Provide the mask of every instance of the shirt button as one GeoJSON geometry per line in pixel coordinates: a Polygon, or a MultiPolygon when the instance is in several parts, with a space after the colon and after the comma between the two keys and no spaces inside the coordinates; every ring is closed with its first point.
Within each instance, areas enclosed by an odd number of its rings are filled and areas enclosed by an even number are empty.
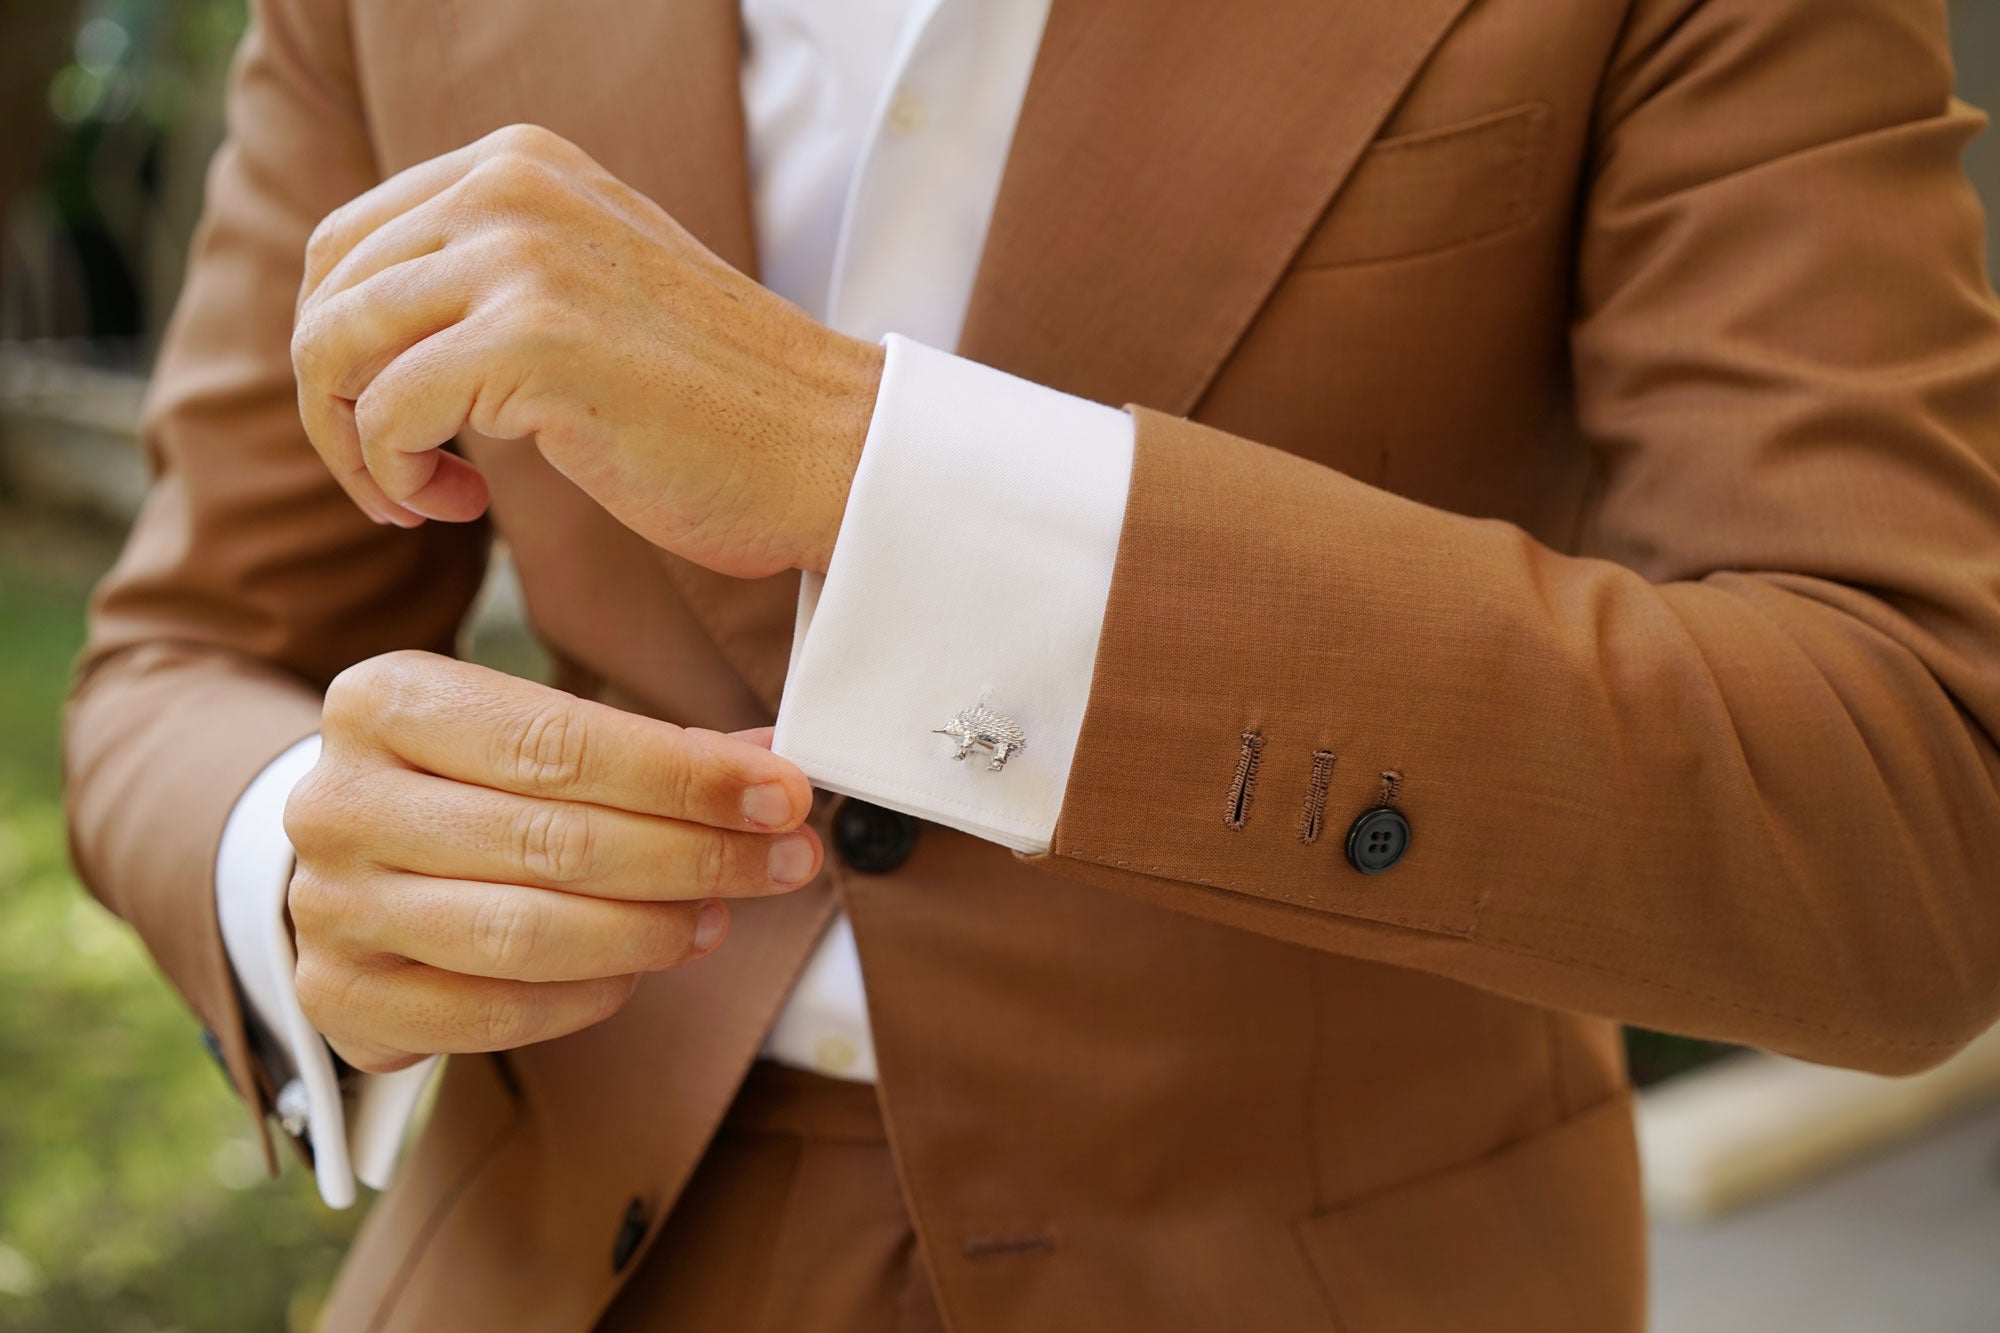
{"type": "Polygon", "coordinates": [[[913,134],[922,129],[927,120],[927,106],[921,98],[910,92],[904,91],[898,93],[892,101],[887,117],[888,128],[899,134],[913,134]]]}
{"type": "Polygon", "coordinates": [[[844,1037],[829,1035],[818,1039],[813,1046],[813,1062],[821,1071],[831,1075],[844,1074],[854,1066],[859,1054],[853,1043],[844,1037]]]}
{"type": "Polygon", "coordinates": [[[1358,818],[1350,829],[1346,843],[1346,855],[1356,870],[1369,875],[1380,874],[1394,866],[1405,854],[1411,838],[1411,828],[1405,817],[1393,808],[1382,807],[1368,810],[1358,818]]]}
{"type": "Polygon", "coordinates": [[[847,798],[834,817],[833,838],[835,849],[851,868],[862,873],[879,874],[895,870],[908,858],[916,838],[917,822],[913,817],[853,798],[847,798]]]}

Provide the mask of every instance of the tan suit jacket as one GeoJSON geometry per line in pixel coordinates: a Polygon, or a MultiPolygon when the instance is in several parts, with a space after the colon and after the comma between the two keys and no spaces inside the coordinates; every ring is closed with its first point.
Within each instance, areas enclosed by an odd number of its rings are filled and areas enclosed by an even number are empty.
{"type": "MultiPolygon", "coordinates": [[[[717,957],[646,981],[617,1018],[560,1042],[451,1062],[429,1131],[366,1225],[333,1300],[331,1330],[586,1329],[621,1285],[613,1247],[630,1204],[655,1228],[697,1160],[823,922],[844,901],[866,966],[884,1103],[913,1220],[954,1330],[1621,1330],[1642,1323],[1643,1238],[1617,1019],[1892,1072],[1932,1064],[1987,1024],[2000,1001],[2000,323],[1960,155],[1981,118],[1956,103],[1937,0],[1055,0],[959,351],[1102,402],[1138,405],[1136,474],[1082,739],[1053,852],[1036,862],[933,828],[894,874],[830,870],[807,892],[747,906],[717,957]],[[1414,828],[1401,864],[1364,877],[1342,855],[1351,820],[1388,800],[1414,828]],[[1333,755],[1318,837],[1308,806],[1315,751],[1333,755]],[[1263,738],[1252,783],[1233,788],[1246,732],[1263,738]]],[[[220,1042],[247,1098],[259,1096],[211,908],[211,863],[226,810],[264,762],[317,724],[319,691],[346,664],[395,647],[453,648],[493,534],[481,526],[378,530],[343,499],[300,433],[286,346],[304,239],[320,216],[390,173],[516,120],[573,138],[735,264],[753,269],[734,0],[262,0],[232,88],[231,130],[151,403],[156,490],[97,606],[69,732],[76,853],[90,885],[138,929],[220,1042]]],[[[604,515],[523,445],[469,438],[538,627],[575,690],[680,721],[734,729],[772,717],[791,631],[794,579],[740,584],[669,559],[604,515]]]]}

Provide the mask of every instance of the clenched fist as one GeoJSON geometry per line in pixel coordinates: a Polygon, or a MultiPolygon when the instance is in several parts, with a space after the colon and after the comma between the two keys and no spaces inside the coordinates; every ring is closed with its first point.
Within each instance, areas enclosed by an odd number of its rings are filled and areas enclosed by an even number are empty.
{"type": "Polygon", "coordinates": [[[725,574],[747,577],[827,565],[872,411],[884,353],[877,345],[837,334],[716,258],[656,205],[550,131],[516,126],[404,171],[327,217],[310,242],[293,346],[302,418],[313,443],[354,500],[381,523],[471,519],[485,510],[486,486],[472,465],[442,449],[467,427],[486,436],[526,440],[613,515],[657,545],[725,574]]]}
{"type": "Polygon", "coordinates": [[[596,1023],[621,1007],[642,973],[676,966],[717,948],[728,924],[725,900],[779,893],[812,880],[824,857],[816,833],[802,826],[812,799],[806,776],[768,750],[764,733],[731,735],[674,727],[445,657],[403,651],[366,661],[337,677],[325,698],[322,757],[291,795],[284,822],[298,856],[288,899],[298,948],[298,993],[307,1017],[349,1064],[373,1073],[402,1068],[429,1054],[504,1049],[558,1036],[596,1023]]]}

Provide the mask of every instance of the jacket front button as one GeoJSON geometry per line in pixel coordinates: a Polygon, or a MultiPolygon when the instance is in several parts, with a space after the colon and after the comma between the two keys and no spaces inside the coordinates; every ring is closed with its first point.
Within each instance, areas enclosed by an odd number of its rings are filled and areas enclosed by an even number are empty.
{"type": "Polygon", "coordinates": [[[1411,838],[1411,828],[1405,817],[1393,808],[1381,807],[1364,812],[1352,825],[1346,841],[1346,856],[1356,870],[1368,875],[1380,874],[1394,866],[1406,852],[1411,838]]]}
{"type": "Polygon", "coordinates": [[[613,1273],[622,1272],[636,1254],[648,1228],[648,1220],[643,1201],[634,1197],[629,1203],[621,1221],[615,1238],[612,1259],[613,1273]]]}
{"type": "Polygon", "coordinates": [[[910,855],[917,833],[917,822],[913,817],[854,798],[847,798],[836,813],[833,826],[833,838],[836,851],[854,870],[871,874],[887,873],[899,867],[910,855]]]}

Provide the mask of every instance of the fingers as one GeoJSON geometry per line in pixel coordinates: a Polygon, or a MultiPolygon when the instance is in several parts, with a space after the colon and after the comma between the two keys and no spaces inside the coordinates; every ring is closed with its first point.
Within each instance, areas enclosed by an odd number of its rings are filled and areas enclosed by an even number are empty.
{"type": "MultiPolygon", "coordinates": [[[[316,450],[357,503],[374,518],[409,525],[417,521],[370,471],[353,402],[389,363],[426,338],[463,319],[482,281],[465,255],[437,253],[403,261],[370,276],[356,286],[314,306],[301,317],[293,337],[293,360],[298,383],[301,420],[316,450]]],[[[434,443],[444,443],[458,432],[456,423],[434,443]]],[[[485,490],[482,481],[473,487],[482,510],[485,490]]],[[[475,518],[478,510],[455,516],[475,518]]]]}
{"type": "Polygon", "coordinates": [[[515,386],[488,384],[478,349],[489,333],[483,321],[457,323],[402,349],[368,380],[355,401],[356,442],[363,467],[387,497],[419,514],[445,521],[467,521],[484,511],[487,495],[484,482],[472,466],[442,449],[467,426],[484,392],[506,402],[515,386]]]}
{"type": "Polygon", "coordinates": [[[342,808],[293,831],[311,857],[448,878],[533,886],[608,899],[661,902],[765,896],[801,886],[818,873],[823,860],[823,845],[810,829],[776,835],[722,828],[580,802],[523,796],[406,770],[381,769],[367,777],[368,791],[353,794],[342,808]],[[348,818],[353,800],[363,800],[377,814],[368,818],[348,818]]]}
{"type": "Polygon", "coordinates": [[[441,251],[405,259],[312,306],[299,320],[294,340],[294,369],[318,390],[339,399],[356,400],[387,365],[415,345],[462,320],[487,283],[478,263],[481,246],[473,245],[462,251],[441,251]]]}
{"type": "Polygon", "coordinates": [[[392,217],[358,240],[311,291],[303,293],[299,306],[299,314],[327,303],[389,269],[443,251],[455,230],[447,213],[461,182],[429,199],[403,215],[392,217]]]}
{"type": "Polygon", "coordinates": [[[481,172],[493,181],[497,191],[537,184],[537,169],[556,162],[573,166],[590,161],[576,147],[550,131],[534,125],[512,125],[494,131],[477,141],[408,168],[327,216],[317,227],[307,246],[299,304],[301,310],[335,271],[373,234],[391,221],[415,211],[481,172]]]}
{"type": "Polygon", "coordinates": [[[728,922],[727,908],[719,902],[626,902],[507,884],[435,878],[415,873],[372,876],[366,882],[367,912],[357,912],[331,899],[338,891],[314,890],[309,879],[293,888],[294,919],[306,914],[312,938],[325,948],[349,957],[392,956],[467,975],[537,982],[585,980],[669,969],[705,955],[720,944],[728,922]]]}
{"type": "MultiPolygon", "coordinates": [[[[488,200],[529,199],[544,191],[554,163],[573,165],[583,155],[556,135],[535,126],[509,126],[471,144],[411,167],[327,216],[307,245],[293,346],[302,415],[309,435],[350,497],[376,521],[412,527],[426,517],[463,521],[484,512],[486,489],[471,466],[436,453],[465,424],[463,411],[454,422],[426,412],[428,439],[417,445],[398,433],[392,451],[377,457],[363,451],[369,432],[355,425],[342,400],[357,399],[383,366],[449,323],[453,303],[463,312],[465,286],[477,269],[452,241],[451,201],[460,194],[488,200]],[[348,304],[337,331],[328,329],[327,305],[348,304]],[[433,291],[438,275],[455,269],[458,282],[433,291]],[[386,475],[368,471],[374,462],[388,463],[386,475]]],[[[470,209],[476,231],[480,208],[470,209]]]]}
{"type": "Polygon", "coordinates": [[[496,136],[508,133],[504,131],[409,167],[328,215],[316,228],[307,246],[298,308],[303,309],[325,281],[367,238],[392,220],[414,210],[456,184],[494,152],[496,136]]]}
{"type": "Polygon", "coordinates": [[[358,507],[375,522],[409,528],[423,522],[422,517],[391,500],[368,473],[360,455],[352,403],[308,391],[301,382],[299,394],[300,415],[310,441],[326,463],[331,473],[358,507]]]}
{"type": "Polygon", "coordinates": [[[315,953],[302,959],[297,976],[298,995],[309,1021],[345,1056],[371,1072],[408,1063],[407,1055],[499,1051],[560,1037],[602,1021],[621,1008],[636,986],[636,976],[622,976],[576,981],[536,982],[469,976],[412,962],[385,967],[351,964],[334,955],[315,953]]]}
{"type": "Polygon", "coordinates": [[[754,744],[715,732],[677,727],[453,659],[420,653],[396,653],[368,660],[338,677],[328,691],[323,716],[329,743],[377,745],[411,766],[432,774],[501,791],[699,823],[722,829],[781,831],[797,828],[811,810],[811,785],[797,766],[754,744]]]}

